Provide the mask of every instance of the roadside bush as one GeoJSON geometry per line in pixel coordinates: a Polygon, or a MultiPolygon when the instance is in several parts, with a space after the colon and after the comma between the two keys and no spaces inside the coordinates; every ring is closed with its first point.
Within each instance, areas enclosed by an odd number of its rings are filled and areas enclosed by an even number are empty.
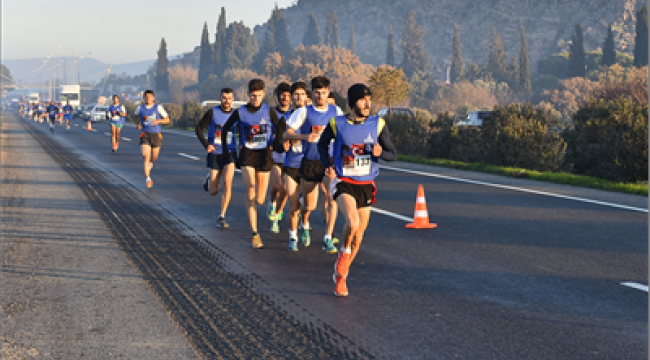
{"type": "Polygon", "coordinates": [[[200,104],[196,101],[186,101],[183,105],[182,110],[182,114],[179,121],[176,124],[177,127],[185,128],[194,127],[197,125],[204,113],[204,111],[200,104]]]}
{"type": "Polygon", "coordinates": [[[391,140],[400,154],[415,155],[422,155],[427,146],[430,132],[430,126],[433,121],[433,117],[428,111],[420,109],[414,109],[415,117],[404,115],[388,115],[384,117],[386,123],[391,135],[391,140]]]}
{"type": "Polygon", "coordinates": [[[181,105],[173,103],[166,103],[168,104],[164,104],[164,108],[167,112],[169,116],[170,120],[170,122],[168,126],[172,127],[177,126],[178,121],[180,120],[183,112],[183,108],[181,105]]]}
{"type": "Polygon", "coordinates": [[[134,114],[137,107],[134,102],[128,100],[124,100],[120,102],[124,105],[127,113],[126,120],[128,122],[133,122],[134,120],[134,114]]]}
{"type": "Polygon", "coordinates": [[[562,134],[568,144],[566,156],[566,162],[572,164],[574,172],[619,182],[636,182],[648,179],[648,104],[637,104],[629,98],[622,97],[617,100],[607,102],[602,99],[594,99],[586,106],[580,109],[573,117],[575,128],[567,130],[562,134]]]}

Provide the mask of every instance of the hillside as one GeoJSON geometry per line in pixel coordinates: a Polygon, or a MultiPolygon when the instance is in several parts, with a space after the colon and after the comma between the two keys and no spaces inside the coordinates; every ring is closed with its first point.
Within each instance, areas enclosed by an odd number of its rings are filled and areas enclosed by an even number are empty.
{"type": "MultiPolygon", "coordinates": [[[[414,9],[417,13],[417,20],[426,33],[425,40],[432,64],[441,73],[450,62],[453,23],[458,22],[463,59],[467,62],[486,62],[493,26],[498,31],[509,55],[518,55],[520,44],[520,28],[525,26],[533,72],[537,71],[537,61],[541,58],[568,48],[566,44],[571,38],[574,24],[581,23],[585,32],[584,37],[587,50],[600,48],[606,35],[607,24],[612,22],[617,50],[628,53],[633,51],[634,43],[635,10],[645,3],[639,0],[433,0],[426,1],[410,0],[331,0],[326,2],[314,0],[298,0],[294,5],[283,10],[289,29],[290,39],[293,45],[301,43],[305,31],[309,15],[312,11],[317,15],[321,32],[324,38],[327,13],[335,10],[339,20],[340,44],[347,47],[350,28],[349,24],[354,23],[358,54],[362,61],[378,65],[384,62],[386,54],[388,25],[392,25],[398,51],[400,38],[408,12],[414,9]]],[[[254,28],[259,43],[264,39],[265,25],[254,28]]]]}

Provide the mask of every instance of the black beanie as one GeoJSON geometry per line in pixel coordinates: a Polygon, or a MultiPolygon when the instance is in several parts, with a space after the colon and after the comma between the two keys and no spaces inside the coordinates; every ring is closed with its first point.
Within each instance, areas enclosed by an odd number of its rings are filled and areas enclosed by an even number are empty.
{"type": "Polygon", "coordinates": [[[351,86],[348,90],[348,103],[350,108],[354,108],[355,105],[358,100],[363,98],[368,95],[372,96],[370,89],[366,85],[358,83],[351,86]]]}

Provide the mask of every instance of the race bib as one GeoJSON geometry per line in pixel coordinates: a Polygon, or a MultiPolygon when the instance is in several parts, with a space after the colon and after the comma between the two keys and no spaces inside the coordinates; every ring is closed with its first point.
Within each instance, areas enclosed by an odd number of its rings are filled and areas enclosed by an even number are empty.
{"type": "MultiPolygon", "coordinates": [[[[221,146],[222,144],[221,140],[222,132],[221,130],[215,132],[215,136],[213,142],[214,145],[218,145],[221,146]]],[[[231,145],[232,143],[232,132],[229,131],[227,135],[227,145],[231,145]]]]}
{"type": "Polygon", "coordinates": [[[323,125],[319,126],[312,126],[311,128],[311,132],[315,134],[318,134],[318,137],[315,142],[318,142],[320,139],[320,137],[324,131],[325,127],[326,126],[323,125]]]}
{"type": "Polygon", "coordinates": [[[157,120],[155,115],[151,115],[147,117],[146,118],[145,125],[153,126],[154,124],[152,123],[156,120],[157,120]]]}
{"type": "Polygon", "coordinates": [[[292,140],[291,143],[291,150],[295,153],[301,153],[303,152],[302,141],[300,140],[292,140]]]}
{"type": "Polygon", "coordinates": [[[246,136],[245,147],[249,149],[257,150],[267,148],[267,139],[266,126],[258,125],[253,125],[250,129],[250,133],[246,136]]]}
{"type": "Polygon", "coordinates": [[[355,144],[357,145],[352,145],[349,151],[349,155],[343,154],[343,165],[342,170],[343,176],[364,176],[370,174],[372,161],[371,158],[372,148],[373,144],[355,144]]]}

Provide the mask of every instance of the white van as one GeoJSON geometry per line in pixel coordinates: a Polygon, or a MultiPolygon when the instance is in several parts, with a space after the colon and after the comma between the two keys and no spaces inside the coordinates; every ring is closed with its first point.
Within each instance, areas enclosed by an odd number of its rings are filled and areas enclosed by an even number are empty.
{"type": "Polygon", "coordinates": [[[491,111],[471,111],[465,120],[457,122],[455,126],[472,126],[479,127],[483,125],[483,120],[489,116],[494,112],[491,111]]]}

